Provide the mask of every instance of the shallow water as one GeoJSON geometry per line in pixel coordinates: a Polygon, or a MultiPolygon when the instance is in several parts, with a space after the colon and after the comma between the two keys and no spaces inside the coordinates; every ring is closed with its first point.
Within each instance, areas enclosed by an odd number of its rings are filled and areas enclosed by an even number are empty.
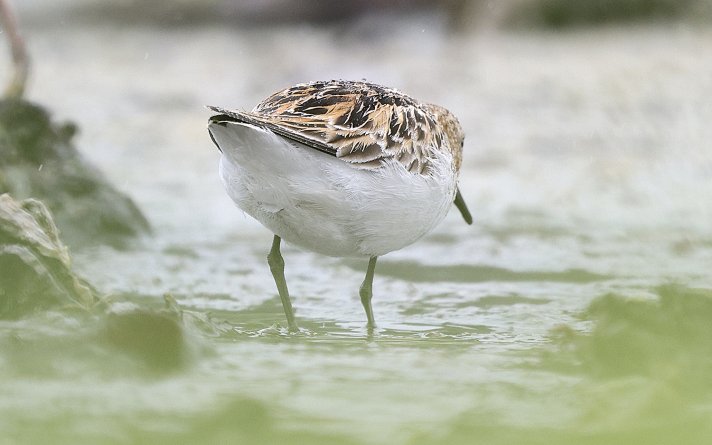
{"type": "MultiPolygon", "coordinates": [[[[414,17],[385,35],[365,22],[346,29],[288,27],[264,31],[217,28],[155,29],[105,25],[27,25],[36,66],[30,97],[49,105],[56,118],[78,121],[80,149],[145,210],[156,234],[123,251],[98,246],[74,253],[76,269],[121,306],[162,307],[164,294],[171,294],[182,308],[187,346],[178,362],[165,365],[123,353],[111,343],[111,329],[101,317],[55,311],[0,324],[0,443],[283,443],[359,443],[388,444],[465,443],[618,444],[708,443],[712,438],[711,294],[687,288],[712,289],[712,129],[712,37],[707,29],[670,28],[610,29],[563,34],[505,33],[451,37],[432,19],[414,17]],[[234,208],[222,190],[217,174],[217,155],[206,134],[207,104],[248,108],[268,94],[291,83],[318,78],[366,78],[450,107],[459,117],[468,136],[461,188],[476,221],[469,227],[455,211],[425,240],[380,259],[374,283],[374,309],[379,328],[369,334],[357,293],[367,261],[331,259],[285,246],[286,274],[302,333],[290,336],[265,258],[272,235],[234,208]]],[[[172,350],[148,330],[149,355],[172,350]]]]}

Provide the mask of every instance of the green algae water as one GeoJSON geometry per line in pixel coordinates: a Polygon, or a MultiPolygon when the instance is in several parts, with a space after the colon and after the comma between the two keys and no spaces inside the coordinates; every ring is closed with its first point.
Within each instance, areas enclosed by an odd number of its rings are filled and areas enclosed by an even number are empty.
{"type": "Polygon", "coordinates": [[[314,444],[704,444],[712,442],[712,274],[712,106],[712,41],[709,30],[659,27],[548,34],[504,34],[451,37],[430,22],[402,23],[390,37],[338,40],[337,30],[288,27],[267,31],[239,31],[221,28],[135,29],[87,24],[28,27],[37,66],[31,96],[80,125],[79,148],[143,208],[156,232],[123,251],[98,245],[73,252],[74,267],[106,296],[110,314],[98,316],[60,308],[0,322],[0,444],[275,443],[314,444]],[[396,87],[418,98],[445,105],[458,115],[467,134],[461,188],[476,222],[467,227],[455,210],[435,231],[415,245],[379,259],[374,285],[374,311],[379,328],[368,333],[357,292],[367,261],[332,259],[284,246],[286,274],[302,333],[290,336],[266,261],[272,235],[234,208],[219,184],[216,154],[207,135],[205,103],[250,109],[259,99],[280,88],[306,79],[362,78],[396,87]]]}

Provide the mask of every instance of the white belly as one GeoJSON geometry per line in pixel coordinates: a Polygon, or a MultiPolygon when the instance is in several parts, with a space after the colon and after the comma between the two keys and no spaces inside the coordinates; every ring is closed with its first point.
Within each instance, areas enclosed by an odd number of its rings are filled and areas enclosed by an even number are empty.
{"type": "Polygon", "coordinates": [[[305,146],[288,141],[267,131],[245,124],[234,123],[225,126],[211,125],[210,130],[223,152],[220,164],[220,174],[228,194],[240,208],[289,243],[329,256],[379,256],[411,244],[431,230],[443,219],[453,202],[456,178],[449,167],[449,159],[435,162],[434,175],[426,176],[412,174],[395,162],[375,171],[357,169],[343,161],[305,146]]]}

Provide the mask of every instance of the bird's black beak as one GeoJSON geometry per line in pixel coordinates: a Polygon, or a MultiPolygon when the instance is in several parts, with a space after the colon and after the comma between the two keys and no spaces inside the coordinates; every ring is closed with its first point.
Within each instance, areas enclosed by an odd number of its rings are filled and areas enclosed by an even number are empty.
{"type": "Polygon", "coordinates": [[[458,187],[456,193],[454,203],[462,215],[466,223],[470,226],[473,222],[473,219],[458,187]]]}

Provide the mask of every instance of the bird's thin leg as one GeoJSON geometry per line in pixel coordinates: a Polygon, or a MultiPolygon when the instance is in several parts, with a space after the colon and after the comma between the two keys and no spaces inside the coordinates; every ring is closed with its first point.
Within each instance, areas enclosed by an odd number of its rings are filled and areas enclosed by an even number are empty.
{"type": "Polygon", "coordinates": [[[269,266],[277,287],[278,291],[284,310],[287,319],[288,325],[290,331],[298,331],[298,327],[294,315],[284,274],[284,260],[280,251],[280,246],[281,238],[275,234],[270,252],[267,257],[269,266]]]}
{"type": "Polygon", "coordinates": [[[378,256],[374,256],[370,258],[365,278],[362,284],[361,284],[359,292],[362,304],[366,312],[368,323],[368,327],[372,328],[375,327],[375,320],[373,314],[371,302],[372,298],[372,285],[376,263],[378,256]]]}

